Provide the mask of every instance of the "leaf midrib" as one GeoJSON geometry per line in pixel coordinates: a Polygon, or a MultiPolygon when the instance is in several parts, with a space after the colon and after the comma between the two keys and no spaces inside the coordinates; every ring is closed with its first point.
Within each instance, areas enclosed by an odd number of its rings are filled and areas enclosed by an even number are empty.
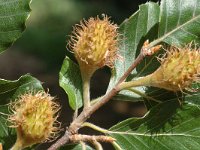
{"type": "Polygon", "coordinates": [[[169,36],[183,27],[188,24],[191,23],[197,19],[199,19],[200,15],[200,14],[196,16],[187,21],[174,29],[160,37],[156,40],[155,40],[148,45],[150,46],[146,48],[150,48],[156,45],[161,42],[166,38],[169,36]]]}
{"type": "Polygon", "coordinates": [[[107,134],[112,134],[127,135],[140,136],[151,137],[166,136],[180,136],[189,137],[196,138],[200,138],[200,136],[197,136],[189,134],[175,133],[171,134],[173,133],[164,133],[160,134],[156,133],[156,134],[143,133],[131,132],[132,133],[128,132],[120,132],[112,131],[108,131],[107,134]]]}

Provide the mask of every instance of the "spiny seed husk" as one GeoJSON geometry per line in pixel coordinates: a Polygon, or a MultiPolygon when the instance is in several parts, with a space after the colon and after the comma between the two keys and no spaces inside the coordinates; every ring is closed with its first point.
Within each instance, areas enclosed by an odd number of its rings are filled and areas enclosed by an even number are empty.
{"type": "Polygon", "coordinates": [[[77,25],[74,27],[73,36],[71,37],[71,41],[70,45],[80,66],[85,65],[88,67],[97,69],[106,65],[110,67],[112,67],[117,55],[117,48],[118,38],[117,25],[110,22],[108,17],[104,15],[102,20],[98,16],[95,18],[91,18],[87,21],[83,20],[80,24],[81,25],[77,25]]]}
{"type": "Polygon", "coordinates": [[[15,127],[17,131],[17,136],[18,140],[23,141],[22,143],[24,147],[30,146],[36,143],[40,143],[50,139],[56,138],[54,137],[57,131],[58,133],[59,127],[56,126],[57,113],[59,109],[59,105],[54,102],[54,98],[52,97],[47,93],[43,92],[39,92],[35,94],[31,92],[20,96],[18,100],[12,104],[12,108],[13,114],[9,117],[9,121],[13,124],[12,125],[11,127],[15,127]]]}
{"type": "Polygon", "coordinates": [[[152,74],[152,79],[151,84],[154,86],[167,89],[168,90],[175,91],[179,91],[184,89],[191,90],[192,90],[192,83],[200,81],[200,50],[195,48],[194,49],[189,46],[184,47],[186,48],[179,48],[171,47],[168,51],[167,49],[166,57],[161,58],[161,65],[159,69],[152,74]]]}

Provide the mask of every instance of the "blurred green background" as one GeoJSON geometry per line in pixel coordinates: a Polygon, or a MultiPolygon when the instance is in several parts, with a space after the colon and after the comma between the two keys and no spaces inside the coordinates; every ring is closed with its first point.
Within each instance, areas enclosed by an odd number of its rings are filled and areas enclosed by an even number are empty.
{"type": "MultiPolygon", "coordinates": [[[[58,86],[58,74],[65,56],[70,53],[66,50],[67,41],[72,30],[72,26],[80,22],[83,18],[87,19],[91,16],[106,14],[112,18],[110,19],[119,25],[122,21],[131,16],[134,12],[138,10],[140,4],[147,2],[147,0],[33,0],[31,4],[32,11],[27,23],[27,28],[20,39],[17,40],[12,47],[0,55],[0,78],[16,80],[23,74],[29,73],[43,82],[44,87],[49,89],[50,93],[58,98],[62,106],[61,119],[63,123],[62,126],[67,126],[72,118],[72,112],[68,105],[67,97],[63,90],[58,86]]],[[[107,128],[122,120],[132,116],[142,116],[146,110],[143,104],[139,103],[134,104],[125,102],[121,102],[111,101],[102,109],[98,110],[96,114],[91,117],[90,121],[95,123],[100,126],[107,128]]],[[[109,68],[104,68],[97,72],[94,76],[91,84],[92,88],[92,97],[96,97],[101,95],[105,92],[110,76],[109,68]]],[[[157,2],[158,0],[153,1],[157,2]]]]}

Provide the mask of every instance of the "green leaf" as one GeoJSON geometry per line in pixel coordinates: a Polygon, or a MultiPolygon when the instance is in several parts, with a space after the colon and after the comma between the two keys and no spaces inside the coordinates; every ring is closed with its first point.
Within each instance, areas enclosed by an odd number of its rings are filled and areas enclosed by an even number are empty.
{"type": "Polygon", "coordinates": [[[184,105],[184,107],[180,108],[176,100],[171,100],[173,101],[168,101],[161,104],[157,106],[150,111],[142,118],[131,118],[124,121],[112,127],[108,133],[111,136],[116,139],[116,141],[123,150],[130,149],[134,149],[139,150],[143,149],[148,150],[156,149],[168,150],[173,149],[180,150],[187,149],[198,150],[200,145],[200,127],[199,129],[200,123],[200,111],[199,107],[190,105],[184,105]]]}
{"type": "Polygon", "coordinates": [[[183,46],[189,42],[196,40],[198,43],[200,40],[200,27],[199,29],[200,23],[200,0],[193,0],[195,1],[187,0],[162,0],[161,3],[161,12],[160,16],[159,33],[159,38],[156,40],[160,41],[165,42],[171,45],[182,46],[183,46]]]}
{"type": "Polygon", "coordinates": [[[4,51],[6,49],[15,41],[21,36],[23,31],[25,30],[25,22],[27,19],[29,15],[30,11],[30,9],[29,5],[31,0],[0,0],[0,53],[4,51]]]}
{"type": "MultiPolygon", "coordinates": [[[[116,60],[115,66],[115,70],[113,70],[113,72],[110,84],[110,88],[113,87],[113,86],[129,67],[135,59],[136,55],[136,50],[141,47],[144,41],[144,36],[148,33],[153,32],[157,32],[155,31],[154,31],[159,18],[159,5],[155,3],[149,2],[148,3],[141,5],[140,4],[139,10],[128,19],[123,22],[120,26],[119,31],[122,36],[119,45],[119,55],[123,57],[123,60],[116,60]]],[[[133,72],[134,75],[137,72],[133,72]]]]}
{"type": "Polygon", "coordinates": [[[70,58],[66,57],[63,63],[61,70],[59,74],[59,83],[60,85],[65,91],[68,95],[69,103],[72,109],[76,110],[82,106],[82,83],[81,74],[78,65],[73,62],[70,58]]]}
{"type": "MultiPolygon", "coordinates": [[[[160,16],[158,29],[158,33],[154,33],[155,35],[155,40],[149,45],[154,46],[162,42],[164,42],[170,45],[178,46],[179,47],[184,46],[192,41],[195,41],[195,43],[200,43],[200,27],[199,29],[200,23],[200,0],[191,1],[189,0],[163,0],[161,1],[160,12],[160,16]]],[[[137,67],[137,76],[143,76],[152,73],[159,65],[158,61],[156,60],[154,56],[149,58],[145,58],[143,62],[138,66],[137,67]]],[[[148,39],[148,34],[147,37],[148,39]]]]}
{"type": "MultiPolygon", "coordinates": [[[[122,35],[122,39],[119,46],[120,54],[123,58],[123,60],[117,60],[115,64],[115,68],[112,72],[112,75],[108,90],[109,91],[119,79],[127,69],[134,61],[136,57],[139,53],[142,46],[145,40],[149,39],[151,43],[150,46],[154,46],[160,43],[166,43],[170,45],[183,46],[194,40],[196,43],[200,43],[200,5],[200,0],[191,1],[189,0],[162,0],[160,8],[157,4],[151,2],[141,5],[139,11],[132,16],[128,19],[123,22],[120,27],[120,32],[122,35]]],[[[129,81],[138,77],[144,76],[149,74],[156,70],[160,65],[155,56],[150,57],[146,57],[137,67],[132,73],[127,80],[129,81]]],[[[140,87],[142,88],[132,89],[133,93],[122,91],[114,98],[122,100],[137,101],[142,100],[142,97],[147,97],[146,87],[140,87]]],[[[160,51],[158,55],[164,51],[160,51]]]]}
{"type": "MultiPolygon", "coordinates": [[[[148,39],[153,40],[156,36],[156,34],[153,38],[152,33],[157,33],[157,27],[159,19],[159,6],[157,3],[149,2],[145,4],[144,4],[139,7],[139,10],[128,19],[123,22],[120,26],[119,31],[122,36],[122,39],[120,40],[119,49],[119,53],[123,58],[123,60],[116,60],[115,67],[115,68],[112,72],[111,80],[109,84],[108,91],[112,88],[119,79],[129,67],[135,59],[137,55],[136,52],[137,49],[140,49],[146,39],[145,37],[148,33],[149,36],[148,39]]],[[[136,98],[139,96],[137,95],[128,93],[130,94],[126,95],[129,97],[136,98]]],[[[137,72],[133,70],[132,75],[133,77],[136,76],[137,72]]],[[[120,93],[123,95],[123,92],[120,93]]]]}
{"type": "Polygon", "coordinates": [[[15,99],[16,98],[20,95],[28,91],[36,91],[43,90],[43,88],[40,81],[39,81],[35,78],[29,75],[24,75],[17,80],[13,81],[8,80],[0,79],[0,105],[9,103],[11,99],[15,99]]]}
{"type": "MultiPolygon", "coordinates": [[[[83,150],[83,148],[81,144],[69,144],[71,145],[67,145],[60,148],[59,150],[83,150]]],[[[93,150],[93,148],[91,148],[91,147],[87,145],[85,150],[93,150]]]]}
{"type": "MultiPolygon", "coordinates": [[[[188,94],[180,92],[173,92],[162,89],[151,87],[147,88],[146,87],[145,93],[143,97],[143,98],[148,109],[149,109],[161,102],[164,102],[169,100],[176,99],[181,104],[186,103],[199,106],[200,104],[200,93],[199,91],[191,92],[187,92],[188,94]]],[[[200,84],[196,84],[194,85],[195,89],[200,89],[200,84]]]]}
{"type": "Polygon", "coordinates": [[[29,75],[25,75],[21,77],[18,80],[12,81],[1,79],[0,80],[0,143],[2,143],[4,147],[4,149],[9,149],[15,141],[16,137],[15,132],[14,130],[8,127],[9,124],[7,120],[7,115],[10,114],[9,108],[8,104],[12,101],[13,101],[20,95],[27,92],[32,91],[39,91],[43,90],[43,88],[40,81],[39,81],[35,78],[29,75]]]}
{"type": "Polygon", "coordinates": [[[145,93],[145,89],[142,87],[137,87],[132,89],[120,91],[117,95],[115,95],[112,99],[116,100],[129,101],[135,102],[140,101],[142,101],[142,97],[143,97],[147,96],[143,93],[145,93]]]}

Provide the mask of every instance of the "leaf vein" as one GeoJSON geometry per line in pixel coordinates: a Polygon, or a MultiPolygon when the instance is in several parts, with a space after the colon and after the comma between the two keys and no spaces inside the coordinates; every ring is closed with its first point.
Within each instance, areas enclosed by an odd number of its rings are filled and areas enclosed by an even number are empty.
{"type": "Polygon", "coordinates": [[[116,134],[125,135],[140,136],[149,137],[153,137],[168,136],[166,137],[171,136],[181,136],[195,138],[200,138],[200,134],[198,137],[198,135],[194,135],[179,133],[166,133],[152,134],[143,133],[131,132],[120,132],[112,131],[108,131],[108,134],[116,134]]]}
{"type": "Polygon", "coordinates": [[[22,15],[25,15],[30,12],[22,12],[24,13],[20,13],[9,15],[4,15],[0,16],[0,19],[2,19],[14,17],[22,15]]]}
{"type": "Polygon", "coordinates": [[[0,34],[3,33],[16,32],[20,31],[19,32],[22,30],[16,29],[14,30],[4,31],[0,31],[0,34]]]}
{"type": "Polygon", "coordinates": [[[181,30],[186,33],[190,35],[194,36],[198,38],[200,36],[193,34],[195,33],[192,33],[188,31],[183,28],[181,30]]]}
{"type": "Polygon", "coordinates": [[[174,142],[178,144],[182,147],[181,150],[185,149],[186,150],[190,150],[181,143],[177,140],[176,140],[169,136],[169,137],[172,141],[176,141],[174,142]]]}
{"type": "Polygon", "coordinates": [[[178,8],[179,6],[178,11],[179,11],[178,15],[177,28],[179,26],[181,15],[182,10],[181,7],[181,0],[179,0],[178,4],[179,2],[179,4],[178,8]]]}
{"type": "Polygon", "coordinates": [[[18,1],[20,0],[13,0],[11,1],[1,2],[0,5],[5,5],[17,2],[18,1]]]}
{"type": "Polygon", "coordinates": [[[194,5],[193,16],[194,18],[196,14],[196,10],[198,2],[198,1],[196,0],[196,6],[194,2],[194,5]]]}

